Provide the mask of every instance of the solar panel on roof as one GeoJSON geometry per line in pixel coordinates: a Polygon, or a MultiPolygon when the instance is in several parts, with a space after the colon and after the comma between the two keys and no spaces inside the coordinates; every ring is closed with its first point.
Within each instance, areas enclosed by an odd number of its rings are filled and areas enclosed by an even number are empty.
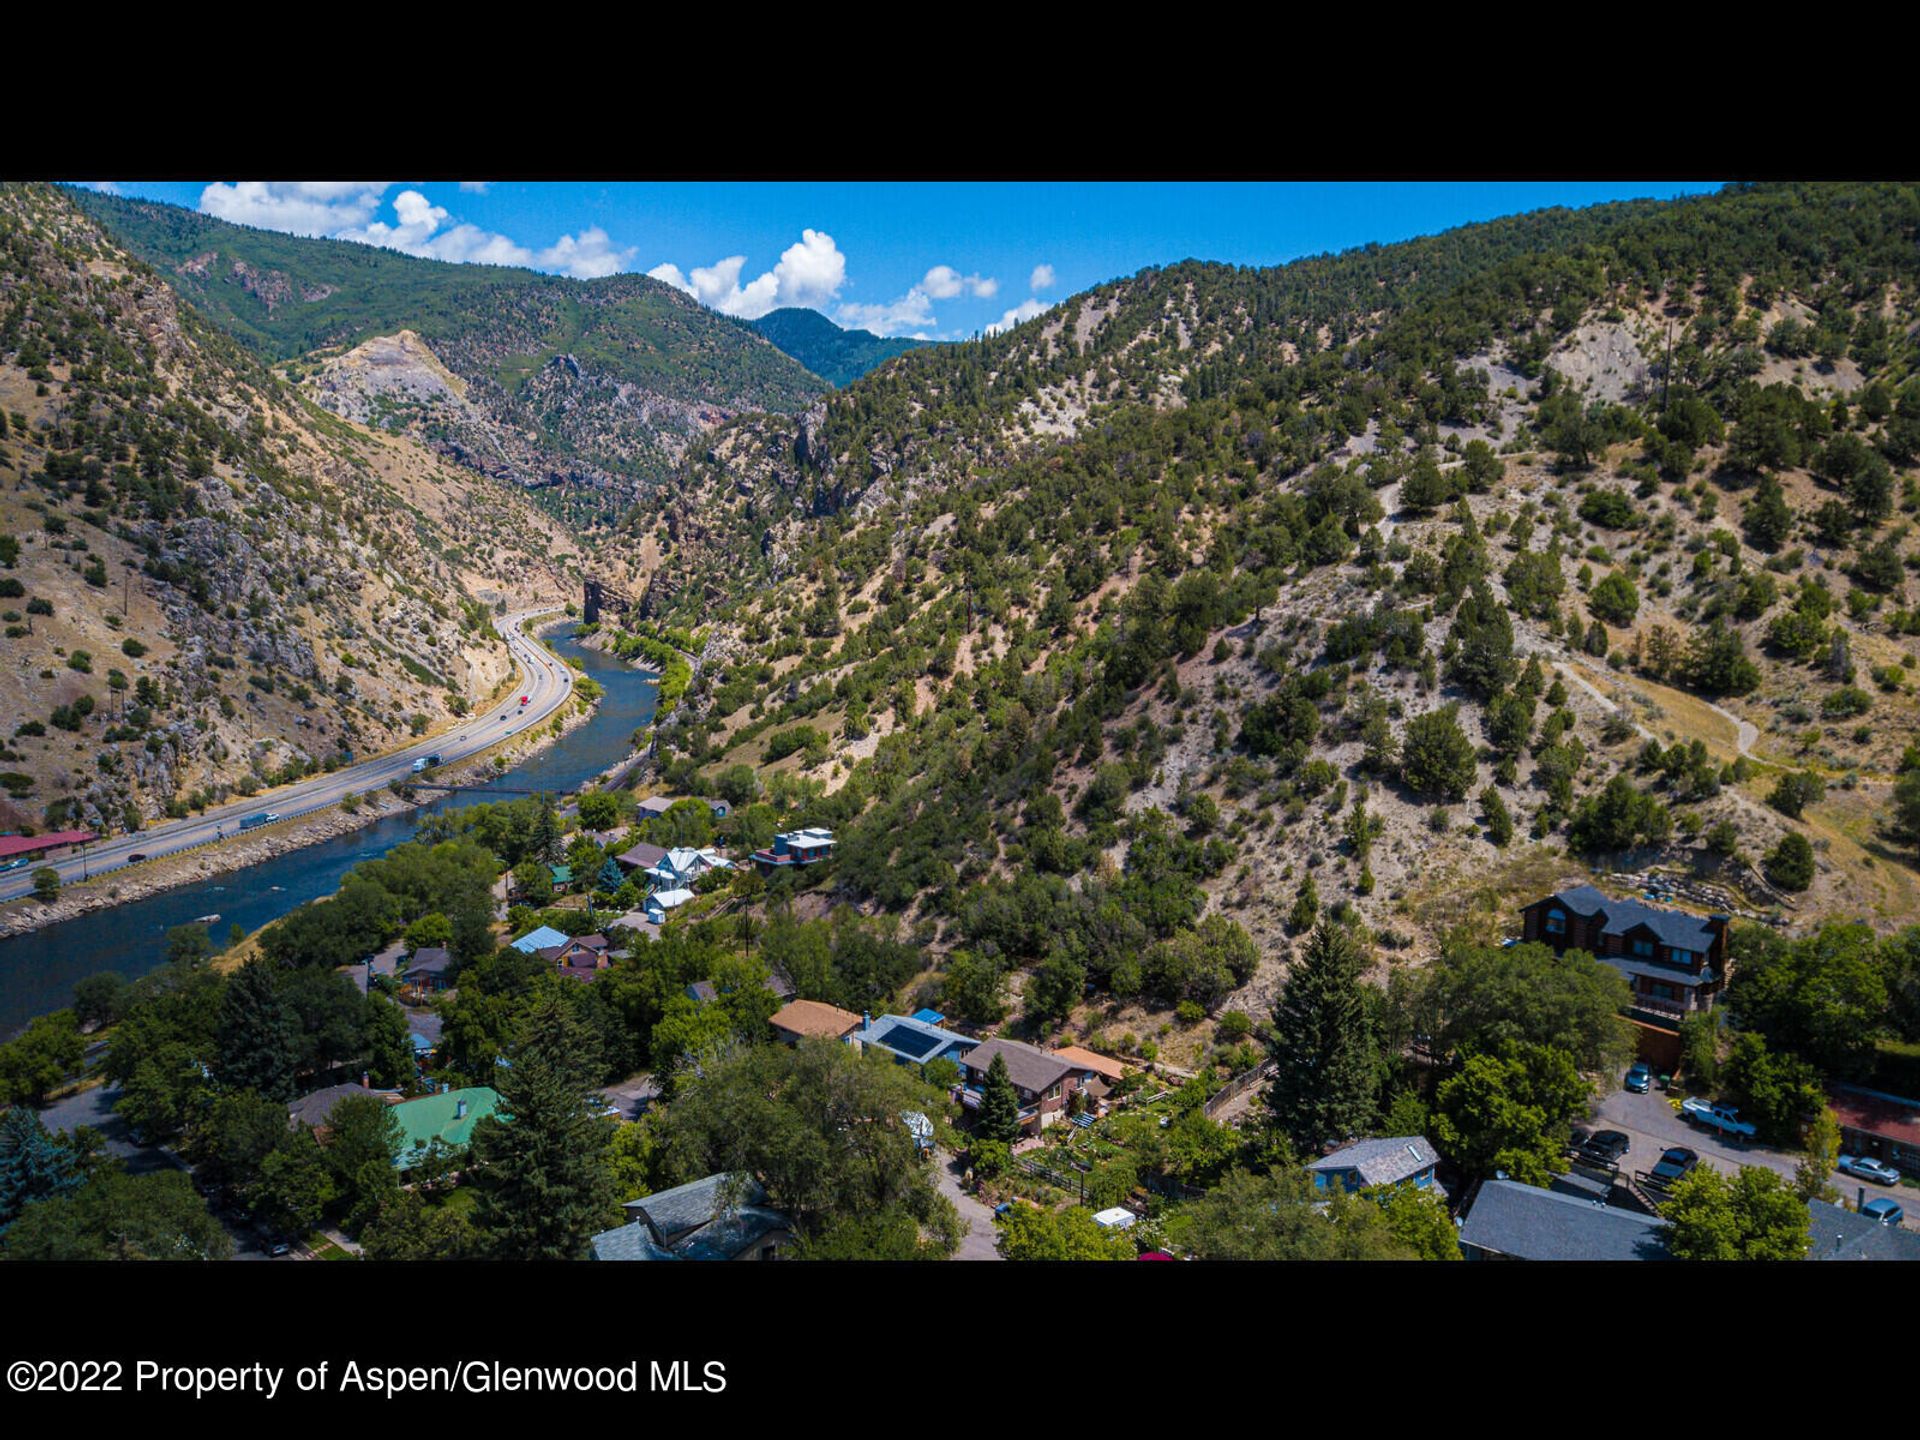
{"type": "Polygon", "coordinates": [[[898,1053],[917,1060],[942,1043],[940,1036],[900,1026],[888,1033],[881,1043],[898,1053]]]}

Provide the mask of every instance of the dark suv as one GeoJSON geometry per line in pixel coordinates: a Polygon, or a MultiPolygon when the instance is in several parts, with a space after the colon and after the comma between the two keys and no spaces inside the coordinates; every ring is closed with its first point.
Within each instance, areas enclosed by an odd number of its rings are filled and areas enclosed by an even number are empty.
{"type": "Polygon", "coordinates": [[[1700,1158],[1696,1152],[1684,1147],[1674,1147],[1663,1152],[1660,1160],[1650,1172],[1652,1178],[1665,1184],[1671,1184],[1678,1181],[1697,1167],[1700,1158]]]}
{"type": "Polygon", "coordinates": [[[1591,1135],[1580,1149],[1580,1157],[1590,1163],[1605,1166],[1617,1165],[1629,1149],[1631,1143],[1628,1136],[1618,1130],[1601,1130],[1591,1135]]]}

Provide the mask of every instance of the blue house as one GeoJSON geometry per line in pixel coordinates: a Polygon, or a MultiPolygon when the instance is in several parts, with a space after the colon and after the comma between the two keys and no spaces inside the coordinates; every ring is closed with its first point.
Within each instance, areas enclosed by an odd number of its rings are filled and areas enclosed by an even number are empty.
{"type": "Polygon", "coordinates": [[[1438,1156],[1433,1146],[1421,1135],[1353,1141],[1308,1165],[1317,1192],[1328,1193],[1343,1191],[1350,1193],[1372,1186],[1410,1184],[1418,1188],[1432,1188],[1438,1156]]]}
{"type": "Polygon", "coordinates": [[[870,1020],[850,1037],[856,1047],[871,1047],[892,1055],[897,1063],[922,1065],[943,1057],[957,1062],[981,1042],[912,1018],[894,1015],[885,1015],[870,1020]]]}

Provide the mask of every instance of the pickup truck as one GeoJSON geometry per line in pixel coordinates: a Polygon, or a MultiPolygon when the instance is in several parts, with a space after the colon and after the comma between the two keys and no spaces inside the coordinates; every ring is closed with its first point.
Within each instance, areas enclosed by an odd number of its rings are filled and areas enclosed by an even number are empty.
{"type": "Polygon", "coordinates": [[[1712,1131],[1745,1139],[1752,1139],[1757,1132],[1754,1124],[1737,1119],[1737,1109],[1696,1097],[1685,1100],[1682,1105],[1681,1114],[1688,1122],[1712,1131]]]}

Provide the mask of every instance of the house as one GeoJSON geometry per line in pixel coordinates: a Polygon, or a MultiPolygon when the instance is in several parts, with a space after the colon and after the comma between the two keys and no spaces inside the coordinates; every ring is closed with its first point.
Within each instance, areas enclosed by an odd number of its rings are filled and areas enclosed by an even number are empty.
{"type": "Polygon", "coordinates": [[[1433,1146],[1422,1135],[1353,1141],[1308,1164],[1317,1192],[1355,1191],[1374,1186],[1408,1184],[1424,1189],[1434,1187],[1438,1156],[1433,1146]]]}
{"type": "Polygon", "coordinates": [[[1457,1235],[1464,1257],[1471,1260],[1625,1261],[1671,1259],[1665,1240],[1668,1220],[1503,1179],[1482,1183],[1457,1235]]]}
{"type": "Polygon", "coordinates": [[[648,897],[645,903],[645,913],[650,923],[656,926],[662,925],[671,912],[696,898],[691,890],[681,888],[658,891],[648,897]]]}
{"type": "Polygon", "coordinates": [[[710,980],[700,980],[684,986],[684,992],[695,1005],[701,1007],[714,1002],[719,998],[719,992],[710,980]]]}
{"type": "Polygon", "coordinates": [[[627,1202],[623,1208],[632,1219],[622,1227],[594,1235],[591,1245],[595,1260],[773,1260],[792,1235],[792,1221],[785,1215],[764,1205],[765,1189],[749,1176],[736,1186],[725,1173],[627,1202]]]}
{"type": "Polygon", "coordinates": [[[669,852],[665,847],[641,841],[613,858],[628,873],[647,871],[664,859],[669,852]]]}
{"type": "Polygon", "coordinates": [[[680,847],[666,852],[662,858],[644,872],[653,883],[663,889],[690,889],[695,880],[714,869],[732,869],[732,863],[714,848],[697,849],[680,847]]]}
{"type": "Polygon", "coordinates": [[[1002,1058],[1019,1099],[1021,1126],[1032,1134],[1066,1118],[1070,1094],[1077,1089],[1075,1064],[1052,1052],[1006,1038],[987,1040],[959,1058],[965,1075],[957,1096],[965,1108],[977,1111],[983,1102],[985,1077],[995,1057],[1002,1058]]]}
{"type": "Polygon", "coordinates": [[[648,941],[658,940],[660,931],[659,923],[645,910],[625,912],[607,923],[607,930],[619,930],[648,941]]]}
{"type": "Polygon", "coordinates": [[[365,1083],[354,1084],[349,1083],[329,1086],[300,1097],[289,1103],[289,1123],[317,1130],[324,1129],[335,1106],[344,1099],[353,1096],[372,1096],[385,1101],[398,1100],[400,1091],[374,1089],[365,1083]]]}
{"type": "Polygon", "coordinates": [[[1828,1102],[1841,1127],[1842,1151],[1874,1157],[1914,1177],[1920,1177],[1920,1102],[1854,1086],[1836,1085],[1829,1089],[1828,1102]]]}
{"type": "Polygon", "coordinates": [[[662,818],[676,801],[673,797],[655,796],[642,799],[636,804],[636,817],[641,822],[662,818]]]}
{"type": "Polygon", "coordinates": [[[1555,950],[1582,949],[1622,972],[1634,994],[1634,1009],[1644,1018],[1672,1029],[1683,1016],[1711,1008],[1726,981],[1729,916],[1702,916],[1609,897],[1590,885],[1575,886],[1532,903],[1524,909],[1523,940],[1545,944],[1555,950]]]}
{"type": "Polygon", "coordinates": [[[884,1015],[875,1020],[869,1019],[848,1039],[857,1048],[871,1047],[893,1056],[897,1063],[923,1065],[937,1059],[945,1058],[957,1060],[978,1044],[975,1040],[904,1016],[884,1015]]]}
{"type": "Polygon", "coordinates": [[[392,1106],[392,1114],[400,1123],[402,1138],[394,1162],[395,1168],[404,1171],[416,1164],[432,1141],[437,1139],[454,1151],[465,1149],[479,1120],[493,1113],[500,1103],[500,1095],[490,1087],[479,1086],[441,1092],[392,1106]]]}
{"type": "Polygon", "coordinates": [[[1053,1053],[1074,1067],[1080,1084],[1090,1098],[1103,1099],[1126,1077],[1126,1067],[1118,1061],[1079,1046],[1067,1046],[1056,1049],[1053,1053]]]}
{"type": "Polygon", "coordinates": [[[427,946],[416,950],[401,976],[405,988],[417,997],[447,989],[450,982],[450,974],[454,961],[449,951],[443,947],[427,946]]]}
{"type": "Polygon", "coordinates": [[[818,1038],[843,1041],[862,1026],[862,1016],[822,1002],[797,999],[789,1002],[771,1016],[769,1022],[777,1039],[789,1045],[797,1045],[801,1039],[818,1038]]]}
{"type": "Polygon", "coordinates": [[[569,939],[560,945],[543,948],[538,952],[541,957],[554,965],[559,972],[576,979],[592,981],[609,965],[611,956],[608,938],[602,934],[596,933],[569,939]]]}
{"type": "Polygon", "coordinates": [[[765,875],[797,866],[805,866],[830,858],[835,842],[831,830],[817,827],[776,834],[772,848],[753,852],[751,858],[765,875]]]}
{"type": "Polygon", "coordinates": [[[778,964],[770,964],[766,986],[776,999],[784,1003],[797,997],[797,988],[788,973],[778,964]]]}
{"type": "Polygon", "coordinates": [[[543,925],[510,942],[512,948],[525,955],[534,955],[542,950],[565,944],[570,937],[550,926],[543,925]]]}
{"type": "Polygon", "coordinates": [[[565,893],[573,885],[574,877],[571,866],[564,864],[548,866],[551,884],[556,893],[565,893]]]}
{"type": "Polygon", "coordinates": [[[1920,1233],[1895,1225],[1890,1225],[1824,1201],[1810,1200],[1807,1205],[1811,1217],[1809,1260],[1853,1260],[1920,1261],[1920,1233]]]}

